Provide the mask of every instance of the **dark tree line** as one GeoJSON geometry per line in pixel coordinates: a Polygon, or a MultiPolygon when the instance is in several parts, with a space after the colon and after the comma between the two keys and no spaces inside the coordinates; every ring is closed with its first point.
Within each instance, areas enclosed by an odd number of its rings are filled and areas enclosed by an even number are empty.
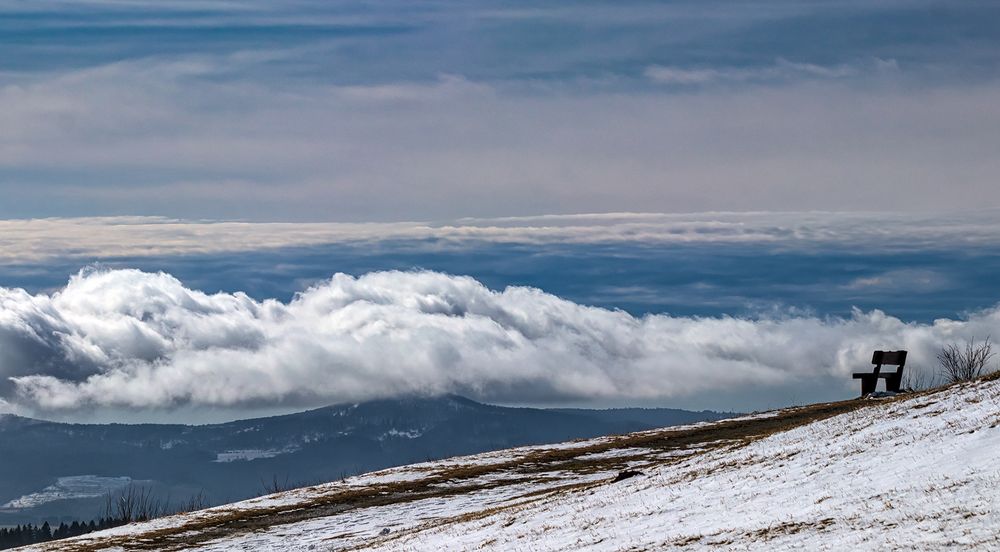
{"type": "Polygon", "coordinates": [[[64,522],[54,529],[47,521],[40,526],[29,524],[6,528],[0,528],[0,550],[77,536],[134,522],[145,521],[176,512],[193,511],[206,507],[207,503],[202,492],[190,497],[187,501],[173,508],[169,506],[169,500],[160,499],[147,487],[129,485],[116,493],[108,492],[105,497],[104,517],[86,522],[73,521],[69,526],[64,522]]]}
{"type": "Polygon", "coordinates": [[[6,528],[0,528],[0,549],[5,549],[76,536],[121,525],[125,522],[119,520],[104,518],[83,522],[74,521],[68,525],[64,522],[54,529],[46,522],[39,526],[29,524],[6,528]]]}

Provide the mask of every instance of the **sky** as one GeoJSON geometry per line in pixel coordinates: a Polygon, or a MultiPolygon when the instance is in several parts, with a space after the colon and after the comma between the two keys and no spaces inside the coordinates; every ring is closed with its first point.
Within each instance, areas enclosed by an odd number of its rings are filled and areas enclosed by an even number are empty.
{"type": "Polygon", "coordinates": [[[503,404],[606,406],[638,405],[746,410],[849,397],[856,391],[849,375],[876,348],[913,348],[912,363],[932,373],[935,348],[952,341],[1000,335],[994,277],[1000,267],[1000,150],[1000,6],[989,2],[482,2],[0,1],[0,410],[59,419],[205,421],[411,393],[455,392],[503,404]]]}
{"type": "Polygon", "coordinates": [[[0,1],[0,188],[2,217],[133,215],[290,221],[390,221],[627,211],[682,212],[729,210],[911,210],[976,208],[1000,199],[995,180],[1000,119],[996,104],[1000,7],[991,2],[474,2],[268,2],[136,1],[28,2],[0,1]]]}

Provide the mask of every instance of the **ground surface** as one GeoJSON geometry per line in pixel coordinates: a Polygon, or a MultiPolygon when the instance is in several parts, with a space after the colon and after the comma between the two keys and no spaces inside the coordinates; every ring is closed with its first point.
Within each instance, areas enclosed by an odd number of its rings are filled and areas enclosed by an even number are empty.
{"type": "Polygon", "coordinates": [[[918,394],[805,406],[724,421],[539,447],[521,448],[392,469],[335,482],[49,544],[35,549],[70,551],[163,549],[169,550],[639,550],[724,548],[771,550],[794,549],[936,549],[954,546],[1000,548],[1000,463],[1000,381],[993,379],[918,394]],[[641,474],[615,481],[627,469],[641,474]]]}

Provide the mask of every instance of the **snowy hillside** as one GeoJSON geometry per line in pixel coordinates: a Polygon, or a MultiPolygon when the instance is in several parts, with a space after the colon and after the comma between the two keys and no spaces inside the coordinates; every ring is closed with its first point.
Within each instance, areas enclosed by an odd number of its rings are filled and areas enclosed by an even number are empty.
{"type": "Polygon", "coordinates": [[[694,549],[726,547],[757,549],[934,549],[950,546],[992,548],[1000,547],[1000,381],[993,379],[910,396],[815,405],[723,421],[540,447],[523,448],[396,468],[327,484],[53,543],[38,550],[162,549],[227,550],[579,550],[694,549]],[[614,481],[626,468],[642,474],[614,481]]]}

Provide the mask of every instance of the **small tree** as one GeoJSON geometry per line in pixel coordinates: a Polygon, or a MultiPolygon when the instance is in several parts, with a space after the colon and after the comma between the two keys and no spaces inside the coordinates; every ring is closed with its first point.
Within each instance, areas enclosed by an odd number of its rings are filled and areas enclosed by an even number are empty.
{"type": "Polygon", "coordinates": [[[942,348],[937,357],[939,361],[941,374],[946,383],[952,383],[972,380],[986,373],[987,363],[997,354],[992,351],[992,344],[989,336],[983,343],[977,345],[974,338],[966,342],[964,349],[956,344],[950,344],[942,348]]]}

